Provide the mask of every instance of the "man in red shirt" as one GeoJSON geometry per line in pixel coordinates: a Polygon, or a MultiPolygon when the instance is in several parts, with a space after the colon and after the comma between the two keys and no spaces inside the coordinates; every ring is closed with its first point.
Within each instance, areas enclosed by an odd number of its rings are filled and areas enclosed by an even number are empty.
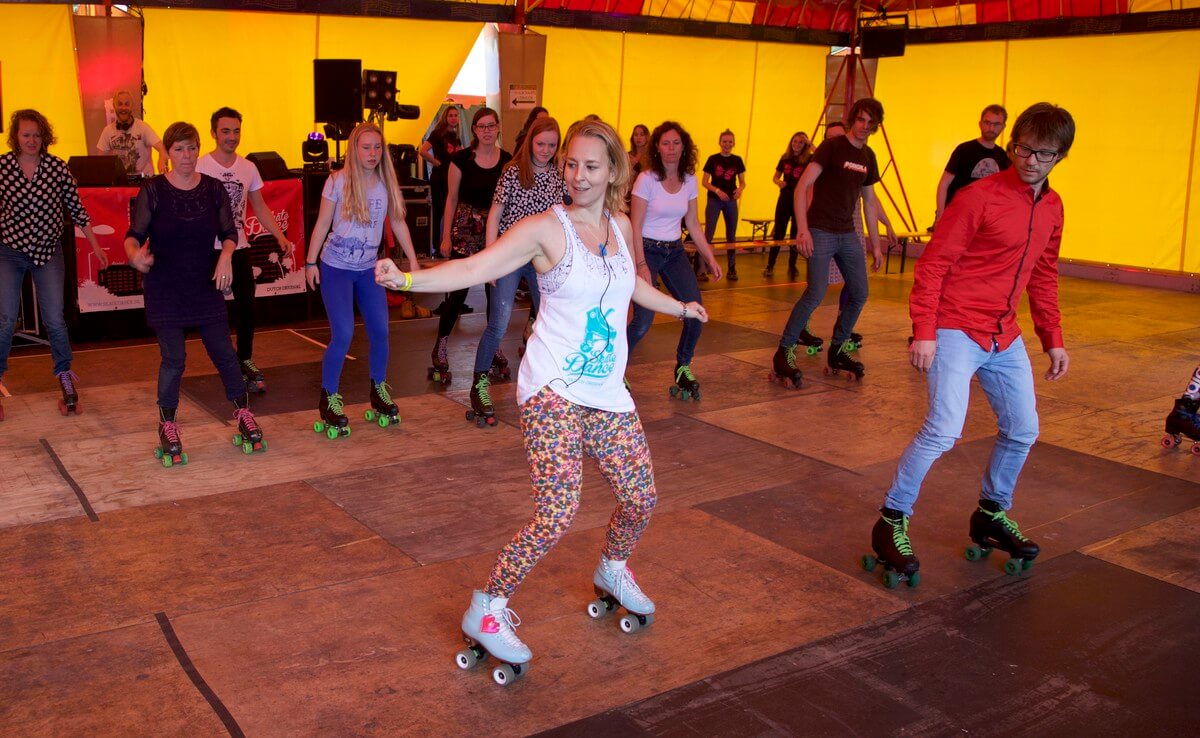
{"type": "Polygon", "coordinates": [[[1011,555],[1010,574],[1028,567],[1040,550],[1006,514],[1022,466],[1039,432],[1032,369],[1015,317],[1022,291],[1027,290],[1035,330],[1051,363],[1044,377],[1052,382],[1063,377],[1069,367],[1059,318],[1057,262],[1063,226],[1063,202],[1046,181],[1050,172],[1067,154],[1074,140],[1075,123],[1066,109],[1038,102],[1018,116],[1008,150],[1014,166],[963,189],[946,210],[932,240],[915,269],[909,307],[915,338],[910,348],[911,365],[928,376],[929,409],[922,428],[902,456],[871,537],[878,560],[914,587],[919,566],[907,530],[920,487],[931,465],[960,438],[967,411],[972,376],[977,378],[997,416],[999,434],[983,479],[980,503],[970,520],[970,535],[980,549],[1000,548],[1011,555]]]}

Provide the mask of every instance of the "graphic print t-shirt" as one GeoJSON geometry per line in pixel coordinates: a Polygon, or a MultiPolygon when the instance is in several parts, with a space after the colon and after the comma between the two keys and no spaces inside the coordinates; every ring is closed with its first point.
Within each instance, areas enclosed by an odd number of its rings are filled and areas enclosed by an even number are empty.
{"type": "Polygon", "coordinates": [[[151,156],[151,152],[154,146],[159,143],[160,139],[150,126],[140,119],[134,119],[130,128],[124,131],[118,130],[114,122],[104,128],[97,144],[98,150],[103,154],[115,155],[122,161],[127,174],[153,176],[155,172],[151,156]]]}
{"type": "Polygon", "coordinates": [[[876,157],[870,147],[865,145],[860,149],[854,146],[845,135],[824,141],[818,148],[811,162],[822,167],[813,187],[813,196],[808,212],[808,226],[832,233],[850,233],[855,231],[855,214],[856,204],[863,187],[872,185],[880,180],[876,157]]]}
{"type": "Polygon", "coordinates": [[[802,154],[798,157],[788,156],[781,157],[775,170],[782,178],[784,185],[780,190],[787,195],[794,191],[811,156],[811,150],[802,154]]]}
{"type": "MultiPolygon", "coordinates": [[[[264,185],[256,165],[238,155],[232,167],[225,168],[210,154],[206,154],[197,163],[196,168],[199,172],[213,177],[222,183],[230,199],[234,222],[238,232],[237,249],[249,248],[249,242],[246,235],[245,218],[248,194],[263,189],[264,185]]],[[[218,241],[216,248],[222,247],[218,241]]]]}
{"type": "Polygon", "coordinates": [[[731,197],[737,187],[737,176],[747,170],[741,157],[737,155],[725,156],[719,153],[709,156],[702,171],[710,175],[711,184],[724,192],[731,197]]]}
{"type": "Polygon", "coordinates": [[[947,190],[946,202],[947,206],[959,190],[978,180],[1004,170],[1012,164],[1003,147],[997,146],[988,149],[975,138],[956,147],[944,170],[954,176],[947,190]]]}
{"type": "Polygon", "coordinates": [[[364,223],[345,218],[342,213],[344,172],[337,172],[330,176],[326,182],[322,197],[334,203],[334,214],[330,232],[322,252],[321,261],[332,267],[355,271],[373,269],[376,262],[386,214],[387,192],[383,183],[377,176],[368,190],[367,195],[370,222],[364,223]]]}

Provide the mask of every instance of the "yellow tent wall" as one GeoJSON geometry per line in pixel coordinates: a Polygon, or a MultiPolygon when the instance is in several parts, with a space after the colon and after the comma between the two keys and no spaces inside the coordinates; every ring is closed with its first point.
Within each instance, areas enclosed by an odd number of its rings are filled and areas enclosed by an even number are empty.
{"type": "Polygon", "coordinates": [[[9,125],[8,116],[17,109],[35,108],[47,117],[53,125],[58,142],[51,152],[65,159],[72,155],[86,153],[89,144],[84,141],[84,129],[74,47],[74,39],[70,7],[63,5],[5,5],[0,5],[0,28],[5,29],[0,47],[0,81],[2,85],[6,136],[9,125]]]}

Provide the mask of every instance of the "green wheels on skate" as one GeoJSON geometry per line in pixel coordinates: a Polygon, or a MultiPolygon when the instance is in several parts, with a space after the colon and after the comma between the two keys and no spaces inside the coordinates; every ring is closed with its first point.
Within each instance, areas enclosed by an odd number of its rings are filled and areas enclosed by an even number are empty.
{"type": "Polygon", "coordinates": [[[348,425],[340,434],[337,427],[327,425],[322,421],[319,420],[314,422],[313,427],[314,432],[319,433],[323,433],[331,440],[335,440],[341,436],[349,436],[352,430],[348,425]]]}
{"type": "Polygon", "coordinates": [[[864,554],[861,559],[861,564],[863,569],[868,572],[872,572],[876,569],[877,562],[876,558],[868,554],[864,554]]]}
{"type": "MultiPolygon", "coordinates": [[[[391,418],[388,416],[383,414],[379,414],[372,410],[366,410],[364,413],[364,419],[369,422],[374,422],[381,428],[387,428],[391,423],[391,418]]],[[[397,419],[397,425],[399,422],[397,419]]]]}
{"type": "Polygon", "coordinates": [[[814,356],[821,351],[821,346],[817,345],[811,345],[805,347],[805,353],[809,356],[814,356]]]}
{"type": "MultiPolygon", "coordinates": [[[[170,468],[175,465],[174,459],[169,455],[165,454],[161,447],[156,447],[154,450],[154,457],[159,460],[164,468],[170,468]]],[[[188,462],[188,456],[185,452],[180,454],[178,465],[186,465],[188,462]]]]}
{"type": "Polygon", "coordinates": [[[966,548],[963,554],[968,561],[976,561],[989,556],[993,549],[989,547],[982,547],[974,545],[966,548]]]}

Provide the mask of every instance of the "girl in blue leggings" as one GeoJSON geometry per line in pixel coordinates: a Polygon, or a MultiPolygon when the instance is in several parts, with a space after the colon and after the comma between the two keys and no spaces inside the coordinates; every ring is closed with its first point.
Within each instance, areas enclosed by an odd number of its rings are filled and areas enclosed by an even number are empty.
{"type": "Polygon", "coordinates": [[[398,422],[398,410],[391,400],[385,378],[388,361],[388,314],[385,290],[374,282],[374,271],[386,217],[390,222],[392,230],[412,269],[420,269],[404,217],[403,201],[381,128],[372,123],[362,123],[350,134],[344,168],[330,176],[324,187],[318,218],[309,244],[305,272],[310,290],[320,284],[323,303],[330,323],[331,337],[324,355],[319,409],[321,420],[316,427],[329,426],[331,438],[350,433],[339,386],[341,370],[353,336],[355,302],[363,318],[368,335],[372,409],[381,416],[398,422]]]}

